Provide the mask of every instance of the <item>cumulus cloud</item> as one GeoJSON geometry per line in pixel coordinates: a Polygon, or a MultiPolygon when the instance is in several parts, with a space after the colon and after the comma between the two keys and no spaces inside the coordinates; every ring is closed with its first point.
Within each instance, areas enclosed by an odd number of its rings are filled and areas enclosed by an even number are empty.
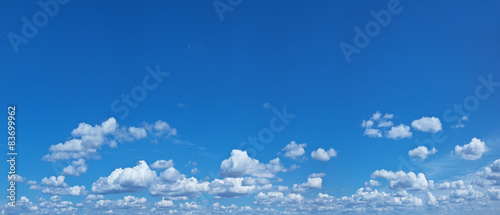
{"type": "Polygon", "coordinates": [[[424,146],[421,146],[409,151],[408,154],[411,158],[412,156],[414,160],[424,160],[430,155],[436,154],[437,150],[438,149],[434,148],[430,149],[432,150],[428,150],[428,148],[424,146]]]}
{"type": "Polygon", "coordinates": [[[389,171],[383,169],[381,170],[377,170],[370,176],[373,178],[383,178],[389,180],[390,182],[389,188],[396,190],[424,190],[429,187],[429,183],[426,179],[425,174],[421,173],[416,174],[412,172],[406,173],[402,171],[395,172],[389,171]]]}
{"type": "Polygon", "coordinates": [[[308,178],[307,182],[305,182],[301,184],[294,184],[293,187],[293,191],[296,192],[305,192],[306,189],[321,189],[322,187],[322,178],[320,177],[314,177],[312,178],[308,178]]]}
{"type": "Polygon", "coordinates": [[[322,148],[318,148],[317,150],[312,152],[311,155],[312,158],[316,160],[322,161],[326,161],[330,160],[331,157],[335,157],[337,156],[337,152],[332,148],[331,148],[327,151],[326,151],[322,148]]]}
{"type": "MultiPolygon", "coordinates": [[[[145,123],[145,128],[131,127],[120,127],[115,118],[111,117],[100,125],[92,125],[85,123],[80,123],[77,128],[72,131],[71,134],[73,138],[65,142],[50,146],[49,150],[50,154],[45,155],[42,159],[47,161],[54,162],[60,160],[64,160],[73,159],[77,160],[81,158],[99,158],[97,151],[101,149],[103,145],[107,144],[111,147],[116,147],[117,142],[132,141],[144,138],[147,136],[146,130],[148,130],[156,135],[176,136],[176,132],[175,128],[171,128],[166,122],[158,121],[152,125],[145,123]]],[[[67,170],[71,172],[71,167],[67,170]]]]}
{"type": "Polygon", "coordinates": [[[261,186],[257,185],[257,181],[248,182],[250,178],[225,178],[221,180],[220,179],[216,179],[209,184],[210,188],[209,193],[213,195],[217,198],[233,198],[241,196],[246,196],[256,192],[266,190],[270,190],[272,186],[271,184],[266,184],[261,186]]]}
{"type": "Polygon", "coordinates": [[[298,159],[302,157],[305,153],[304,147],[308,146],[307,145],[306,143],[298,144],[297,145],[295,141],[291,141],[290,143],[285,146],[282,150],[282,151],[286,151],[285,152],[284,156],[293,159],[298,159]]]}
{"type": "Polygon", "coordinates": [[[220,176],[227,177],[240,177],[248,175],[256,177],[274,178],[276,173],[282,171],[284,168],[279,159],[280,158],[273,159],[267,164],[261,163],[257,160],[249,157],[246,151],[242,151],[237,149],[233,149],[231,153],[231,158],[222,161],[220,168],[220,176]]]}
{"type": "Polygon", "coordinates": [[[381,184],[380,182],[372,179],[369,180],[371,181],[365,182],[365,186],[368,187],[373,187],[380,186],[381,184]]]}
{"type": "Polygon", "coordinates": [[[390,130],[386,132],[386,137],[389,138],[394,139],[411,138],[412,134],[412,133],[409,126],[402,124],[399,125],[391,128],[390,130]]]}
{"type": "Polygon", "coordinates": [[[173,202],[169,200],[165,200],[165,198],[162,198],[162,200],[155,203],[155,206],[162,208],[174,207],[175,206],[173,202]]]}
{"type": "Polygon", "coordinates": [[[150,165],[151,168],[156,169],[164,169],[169,168],[174,166],[174,164],[173,160],[169,159],[171,160],[165,161],[167,160],[159,160],[150,165]]]}
{"type": "Polygon", "coordinates": [[[361,127],[365,128],[364,135],[367,136],[374,138],[379,138],[383,137],[381,130],[382,129],[384,129],[393,125],[393,122],[389,120],[393,118],[393,114],[387,114],[383,115],[378,111],[368,120],[363,120],[361,127]]]}
{"type": "Polygon", "coordinates": [[[87,169],[87,166],[84,159],[82,158],[80,158],[80,159],[72,161],[72,165],[70,165],[64,168],[63,170],[63,174],[65,175],[80,176],[80,174],[85,173],[86,173],[87,169]]]}
{"type": "Polygon", "coordinates": [[[261,192],[254,197],[255,200],[253,204],[264,205],[285,206],[302,202],[304,199],[303,195],[293,193],[285,195],[283,193],[279,192],[269,192],[265,193],[261,192]]]}
{"type": "Polygon", "coordinates": [[[466,188],[463,181],[461,180],[457,180],[459,181],[448,182],[438,183],[434,186],[438,189],[466,189],[466,188]]]}
{"type": "Polygon", "coordinates": [[[491,165],[485,167],[481,170],[475,174],[481,178],[473,181],[473,183],[482,187],[485,187],[493,185],[498,186],[500,185],[500,159],[494,161],[491,165]]]}
{"type": "Polygon", "coordinates": [[[432,117],[422,117],[421,119],[415,120],[411,123],[411,126],[415,129],[425,132],[437,133],[437,132],[442,130],[442,125],[439,119],[440,118],[432,117]]]}
{"type": "Polygon", "coordinates": [[[455,153],[461,157],[462,159],[469,160],[476,160],[482,157],[483,153],[485,153],[488,149],[485,144],[485,142],[480,140],[481,139],[473,138],[470,143],[463,146],[456,145],[455,149],[455,153]]]}
{"type": "Polygon", "coordinates": [[[139,161],[136,167],[130,168],[126,168],[124,169],[120,168],[115,170],[107,177],[102,177],[92,184],[92,192],[99,194],[115,193],[124,192],[136,192],[145,188],[157,178],[156,172],[150,169],[145,161],[139,161]]]}
{"type": "Polygon", "coordinates": [[[73,196],[86,195],[87,191],[85,190],[85,186],[69,186],[65,181],[65,176],[60,176],[56,177],[54,176],[48,177],[50,178],[45,177],[41,180],[40,184],[36,184],[34,181],[30,183],[31,185],[30,189],[35,190],[42,190],[42,194],[43,193],[51,195],[69,195],[73,196]]]}

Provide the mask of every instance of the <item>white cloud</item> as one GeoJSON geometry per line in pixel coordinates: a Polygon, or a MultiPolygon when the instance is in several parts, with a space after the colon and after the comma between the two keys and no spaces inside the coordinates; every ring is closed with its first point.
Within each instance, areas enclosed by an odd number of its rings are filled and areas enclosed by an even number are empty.
{"type": "Polygon", "coordinates": [[[205,192],[209,191],[209,182],[202,182],[193,177],[189,178],[185,178],[175,180],[177,181],[163,182],[159,181],[151,184],[149,188],[149,194],[156,196],[163,196],[170,200],[188,200],[189,198],[193,198],[200,195],[205,192]]]}
{"type": "Polygon", "coordinates": [[[167,123],[163,121],[159,120],[152,124],[145,123],[145,129],[154,134],[157,136],[161,136],[165,135],[167,137],[171,136],[175,136],[177,135],[177,131],[176,129],[171,127],[168,123],[167,123]]]}
{"type": "Polygon", "coordinates": [[[474,138],[473,138],[470,143],[463,146],[456,145],[455,149],[455,153],[461,157],[462,159],[471,160],[476,160],[482,157],[483,153],[484,153],[489,149],[485,146],[485,142],[481,141],[480,139],[474,138]]]}
{"type": "Polygon", "coordinates": [[[192,169],[191,170],[191,174],[194,175],[200,172],[199,171],[196,167],[192,169]]]}
{"type": "Polygon", "coordinates": [[[395,139],[410,138],[411,138],[412,134],[412,132],[410,132],[410,127],[406,125],[402,124],[398,125],[400,126],[391,127],[391,128],[386,134],[387,138],[395,139]]]}
{"type": "Polygon", "coordinates": [[[314,177],[312,178],[308,178],[307,182],[305,182],[301,184],[294,184],[293,187],[293,191],[296,192],[305,192],[305,189],[321,189],[322,187],[322,178],[320,177],[314,177]]]}
{"type": "Polygon", "coordinates": [[[463,181],[461,180],[457,180],[459,181],[447,182],[439,183],[434,186],[438,189],[466,189],[466,188],[463,181]]]}
{"type": "Polygon", "coordinates": [[[89,195],[84,199],[86,200],[90,200],[92,201],[97,200],[104,199],[104,196],[102,195],[91,195],[93,194],[89,195]]]}
{"type": "Polygon", "coordinates": [[[237,149],[233,149],[231,153],[231,158],[222,161],[220,168],[220,175],[224,177],[241,177],[247,175],[258,177],[270,178],[274,178],[276,173],[284,169],[284,168],[279,159],[279,158],[270,161],[269,164],[260,163],[258,160],[250,158],[246,151],[242,151],[237,149]]]}
{"type": "Polygon", "coordinates": [[[371,181],[365,182],[365,186],[368,187],[373,187],[380,186],[381,184],[380,182],[372,179],[369,180],[371,181]]]}
{"type": "Polygon", "coordinates": [[[141,190],[145,188],[154,181],[157,177],[156,172],[150,169],[145,161],[139,161],[136,167],[130,168],[126,168],[124,169],[120,168],[115,170],[107,177],[102,177],[92,184],[92,192],[99,194],[115,193],[126,192],[135,192],[141,190]]]}
{"type": "Polygon", "coordinates": [[[495,187],[492,187],[488,189],[488,196],[491,198],[489,199],[496,200],[500,200],[500,189],[496,189],[495,187]]]}
{"type": "Polygon", "coordinates": [[[159,160],[149,166],[152,168],[155,169],[164,169],[169,168],[174,166],[174,164],[173,160],[169,159],[171,160],[165,161],[167,160],[159,160]]]}
{"type": "Polygon", "coordinates": [[[256,185],[257,181],[254,183],[248,181],[249,178],[225,178],[221,180],[220,179],[216,179],[210,183],[210,189],[209,194],[213,195],[217,198],[233,198],[241,196],[246,196],[256,192],[266,190],[270,190],[272,186],[271,184],[268,184],[260,186],[256,185]]]}
{"type": "Polygon", "coordinates": [[[432,117],[423,117],[417,120],[414,120],[411,124],[412,127],[420,131],[426,132],[437,133],[437,132],[442,130],[442,125],[439,119],[440,118],[432,117]]]}
{"type": "Polygon", "coordinates": [[[366,130],[365,128],[364,134],[365,136],[374,137],[381,138],[382,136],[382,134],[380,130],[378,129],[371,128],[367,128],[366,130]]]}
{"type": "Polygon", "coordinates": [[[285,196],[283,193],[279,192],[269,192],[265,193],[261,192],[255,196],[254,199],[255,199],[254,204],[261,205],[270,205],[281,206],[285,206],[302,202],[305,198],[301,195],[292,193],[285,196]]]}
{"type": "Polygon", "coordinates": [[[312,152],[311,155],[312,158],[316,160],[325,161],[331,160],[330,159],[331,157],[335,157],[337,156],[337,152],[332,148],[331,148],[327,151],[326,151],[322,148],[318,148],[317,150],[312,152]]]}
{"type": "Polygon", "coordinates": [[[162,200],[155,203],[155,206],[162,208],[173,207],[175,206],[173,202],[169,200],[165,200],[165,198],[162,198],[162,200]]]}
{"type": "Polygon", "coordinates": [[[390,182],[389,188],[396,190],[424,190],[429,187],[429,183],[426,179],[425,174],[421,173],[416,174],[412,172],[406,173],[402,171],[395,172],[383,170],[377,170],[370,176],[373,178],[383,178],[389,180],[390,182]]]}
{"type": "Polygon", "coordinates": [[[128,196],[124,196],[123,199],[113,200],[100,200],[96,202],[95,208],[108,210],[115,209],[127,209],[140,208],[145,207],[147,203],[147,199],[143,197],[141,198],[129,195],[128,196]]]}
{"type": "Polygon", "coordinates": [[[304,143],[300,144],[296,144],[296,142],[294,141],[292,141],[281,150],[286,152],[285,153],[284,156],[293,159],[298,159],[302,157],[305,153],[304,147],[305,147],[308,145],[304,143]]]}
{"type": "Polygon", "coordinates": [[[475,179],[472,183],[483,187],[494,185],[496,186],[500,185],[500,159],[496,160],[490,165],[477,172],[476,175],[480,177],[482,179],[476,180],[475,179]]]}
{"type": "Polygon", "coordinates": [[[414,149],[409,151],[408,154],[410,157],[414,157],[414,160],[424,160],[430,155],[436,154],[437,150],[436,148],[432,148],[432,150],[428,150],[428,148],[424,146],[420,146],[414,149]]]}
{"type": "MultiPolygon", "coordinates": [[[[44,155],[42,159],[47,161],[54,162],[60,160],[87,158],[99,158],[97,151],[101,149],[104,144],[107,144],[111,147],[117,147],[117,142],[132,141],[141,139],[147,136],[147,129],[157,135],[176,136],[176,129],[169,126],[168,123],[162,121],[158,121],[152,125],[145,123],[145,128],[129,127],[130,128],[124,127],[120,128],[115,118],[111,117],[100,125],[96,125],[92,126],[86,123],[80,123],[77,128],[72,131],[71,134],[74,138],[62,143],[51,145],[49,149],[50,154],[44,155]]],[[[69,168],[68,171],[72,171],[69,168]]]]}
{"type": "Polygon", "coordinates": [[[87,169],[87,166],[84,159],[83,158],[79,158],[81,159],[75,160],[71,163],[73,164],[68,166],[63,169],[63,174],[65,175],[80,176],[81,173],[86,173],[87,169]]]}

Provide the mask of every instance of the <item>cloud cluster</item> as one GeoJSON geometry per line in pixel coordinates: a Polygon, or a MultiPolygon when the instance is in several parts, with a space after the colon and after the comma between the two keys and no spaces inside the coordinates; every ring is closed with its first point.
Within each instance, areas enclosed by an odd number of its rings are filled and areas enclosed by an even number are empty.
{"type": "Polygon", "coordinates": [[[284,156],[296,160],[301,158],[305,153],[304,147],[308,146],[307,145],[306,143],[298,144],[297,145],[295,141],[291,141],[290,143],[285,146],[282,150],[282,151],[286,151],[285,152],[284,156]]]}
{"type": "Polygon", "coordinates": [[[231,158],[222,161],[220,168],[220,176],[225,177],[241,177],[247,175],[257,177],[274,178],[276,173],[282,171],[284,168],[278,157],[272,160],[267,164],[261,163],[257,160],[249,157],[246,151],[234,149],[231,153],[231,158]]]}
{"type": "Polygon", "coordinates": [[[330,160],[331,157],[335,157],[337,156],[337,152],[332,148],[326,151],[322,148],[318,148],[318,149],[312,152],[311,153],[311,158],[314,158],[312,159],[322,161],[326,161],[330,160]]]}
{"type": "Polygon", "coordinates": [[[166,122],[158,121],[153,124],[149,124],[145,123],[143,127],[120,127],[114,118],[111,117],[100,125],[95,125],[93,126],[86,123],[80,123],[78,127],[71,132],[71,134],[74,138],[65,142],[50,146],[49,150],[50,154],[45,155],[42,159],[47,161],[54,162],[60,160],[87,158],[98,158],[97,152],[105,143],[111,147],[117,147],[117,142],[138,140],[148,136],[148,132],[158,136],[175,136],[176,132],[175,128],[171,128],[166,122]]]}
{"type": "Polygon", "coordinates": [[[436,148],[432,148],[431,150],[428,150],[428,148],[424,146],[420,146],[414,149],[409,151],[408,154],[409,156],[414,158],[414,160],[424,160],[430,155],[436,154],[437,150],[436,148]]]}
{"type": "Polygon", "coordinates": [[[470,143],[463,146],[456,145],[455,149],[455,153],[463,159],[468,160],[476,160],[482,157],[483,153],[485,153],[488,149],[485,144],[485,142],[477,138],[473,138],[470,143]]]}
{"type": "Polygon", "coordinates": [[[395,172],[389,171],[383,169],[381,170],[377,170],[370,176],[373,178],[382,178],[386,179],[390,181],[389,188],[396,190],[424,190],[429,187],[429,183],[423,173],[416,174],[412,172],[406,173],[402,171],[395,172]]]}
{"type": "MultiPolygon", "coordinates": [[[[364,129],[364,135],[374,138],[380,138],[384,137],[392,139],[398,139],[411,138],[413,134],[411,131],[410,126],[404,124],[400,124],[394,127],[394,123],[390,120],[395,116],[387,113],[383,115],[378,111],[368,120],[363,120],[361,125],[364,129]]],[[[422,117],[422,118],[415,120],[411,123],[411,126],[418,131],[436,133],[442,130],[442,125],[439,118],[433,117],[422,117]]]]}

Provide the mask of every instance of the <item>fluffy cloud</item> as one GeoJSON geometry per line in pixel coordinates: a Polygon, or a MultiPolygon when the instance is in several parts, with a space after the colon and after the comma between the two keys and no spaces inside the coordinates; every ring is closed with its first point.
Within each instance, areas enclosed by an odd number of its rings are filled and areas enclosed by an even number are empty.
{"type": "Polygon", "coordinates": [[[293,191],[296,192],[305,192],[307,188],[308,189],[321,189],[322,187],[322,178],[320,177],[315,177],[311,178],[308,178],[307,182],[305,182],[301,184],[294,184],[293,187],[293,191]]]}
{"type": "Polygon", "coordinates": [[[96,202],[95,208],[108,210],[109,209],[126,209],[141,208],[146,206],[147,200],[147,199],[143,197],[141,198],[129,195],[128,196],[124,196],[124,198],[123,199],[113,200],[100,200],[96,202]]]}
{"type": "Polygon", "coordinates": [[[155,206],[163,208],[172,207],[174,207],[175,206],[173,202],[169,200],[165,200],[165,198],[162,198],[162,200],[155,203],[155,206]]]}
{"type": "Polygon", "coordinates": [[[368,187],[373,187],[380,186],[381,184],[380,182],[372,179],[369,180],[371,181],[365,182],[365,186],[368,187]]]}
{"type": "Polygon", "coordinates": [[[480,139],[474,138],[473,138],[470,143],[463,146],[456,145],[455,149],[455,153],[461,157],[462,159],[471,160],[476,160],[482,157],[483,153],[484,153],[489,149],[485,146],[485,142],[481,141],[480,139]]]}
{"type": "Polygon", "coordinates": [[[466,189],[466,188],[463,181],[461,180],[457,180],[459,181],[447,182],[439,183],[434,186],[438,189],[466,189]]]}
{"type": "Polygon", "coordinates": [[[300,144],[296,144],[296,142],[294,141],[292,141],[281,150],[286,152],[285,153],[284,156],[293,159],[298,159],[302,157],[305,153],[304,147],[305,147],[308,145],[304,143],[300,144]]]}
{"type": "Polygon", "coordinates": [[[432,150],[428,150],[428,148],[424,146],[420,146],[414,149],[409,151],[408,154],[409,156],[414,157],[414,160],[424,160],[430,155],[436,154],[437,150],[436,148],[432,148],[432,150]]]}
{"type": "Polygon", "coordinates": [[[415,129],[425,132],[437,133],[437,132],[442,130],[442,125],[439,119],[440,118],[432,117],[422,117],[421,119],[415,120],[411,123],[411,126],[415,129]]]}
{"type": "Polygon", "coordinates": [[[373,178],[383,178],[389,180],[390,182],[389,188],[397,190],[423,190],[428,189],[429,183],[426,179],[425,175],[422,173],[418,173],[418,175],[412,172],[406,173],[402,171],[394,172],[388,171],[384,170],[377,170],[370,176],[373,178]]]}
{"type": "Polygon", "coordinates": [[[155,169],[166,169],[174,166],[174,164],[173,160],[169,159],[171,160],[165,161],[167,160],[159,160],[149,166],[152,168],[155,169]]]}
{"type": "Polygon", "coordinates": [[[260,192],[260,193],[256,195],[254,199],[255,199],[254,204],[263,205],[285,206],[302,202],[304,199],[303,195],[297,194],[293,194],[293,193],[285,195],[283,193],[279,192],[270,192],[266,193],[260,192]]]}
{"type": "Polygon", "coordinates": [[[483,170],[481,170],[476,173],[480,178],[481,179],[477,179],[472,183],[483,187],[484,187],[493,185],[498,186],[500,185],[500,159],[493,161],[493,164],[483,168],[483,170]]]}
{"type": "Polygon", "coordinates": [[[43,193],[51,195],[71,195],[73,196],[86,195],[87,193],[86,189],[85,191],[85,186],[74,186],[70,187],[65,181],[65,176],[61,176],[55,177],[56,176],[52,176],[48,178],[46,177],[42,179],[40,184],[37,184],[34,180],[29,183],[31,185],[30,189],[35,190],[42,190],[42,194],[43,193]]]}
{"type": "Polygon", "coordinates": [[[209,182],[202,182],[193,177],[189,178],[184,178],[169,182],[168,183],[164,182],[158,182],[152,183],[149,189],[149,194],[156,196],[163,196],[170,200],[188,200],[189,198],[193,198],[200,195],[205,192],[209,191],[209,182]]]}
{"type": "Polygon", "coordinates": [[[145,188],[149,186],[152,182],[156,180],[157,176],[155,171],[151,170],[145,161],[139,161],[136,167],[130,168],[126,168],[124,169],[120,168],[115,170],[107,177],[102,177],[92,184],[92,192],[99,194],[115,193],[124,192],[136,192],[145,188]]]}
{"type": "Polygon", "coordinates": [[[337,152],[332,148],[331,148],[327,151],[326,151],[322,148],[318,148],[317,150],[312,152],[311,155],[312,158],[316,160],[325,161],[331,160],[330,159],[331,157],[335,157],[337,156],[337,152]]]}
{"type": "Polygon", "coordinates": [[[402,124],[399,125],[394,127],[393,127],[388,131],[386,133],[386,137],[389,138],[394,139],[411,138],[412,134],[412,132],[410,132],[410,127],[406,125],[402,124]]]}
{"type": "Polygon", "coordinates": [[[276,173],[285,169],[278,158],[270,161],[269,164],[260,163],[258,160],[250,158],[246,151],[242,151],[237,149],[233,149],[231,153],[231,158],[222,161],[220,168],[220,175],[224,177],[241,177],[247,175],[258,177],[270,178],[274,178],[276,173]]]}
{"type": "MultiPolygon", "coordinates": [[[[146,129],[156,135],[176,136],[176,132],[175,128],[171,128],[166,122],[158,121],[151,125],[146,123],[144,128],[130,127],[129,128],[125,127],[120,128],[115,118],[111,117],[100,125],[96,125],[92,126],[86,123],[80,123],[78,127],[71,132],[71,134],[74,138],[65,142],[50,146],[49,150],[50,154],[45,155],[42,159],[48,161],[54,162],[60,160],[87,158],[98,158],[97,150],[101,149],[104,144],[108,144],[112,147],[116,147],[116,142],[132,141],[145,138],[147,135],[146,129]]],[[[69,168],[68,171],[72,171],[69,168]]]]}
{"type": "Polygon", "coordinates": [[[66,175],[78,176],[82,173],[85,173],[87,170],[87,166],[84,159],[83,158],[79,158],[81,159],[75,160],[71,163],[73,164],[68,166],[63,169],[63,174],[66,175]]]}
{"type": "Polygon", "coordinates": [[[268,184],[261,186],[256,185],[254,182],[248,182],[248,178],[224,178],[223,180],[217,179],[210,183],[210,189],[209,193],[213,195],[217,198],[232,198],[242,196],[246,196],[256,192],[266,190],[270,190],[272,186],[271,184],[268,184]]]}
{"type": "Polygon", "coordinates": [[[389,120],[393,118],[393,114],[386,114],[382,116],[382,114],[378,111],[368,120],[363,120],[361,127],[365,128],[364,135],[366,136],[379,138],[383,137],[381,130],[378,128],[384,128],[389,127],[393,125],[393,122],[389,120]],[[375,123],[379,123],[376,126],[375,123]]]}

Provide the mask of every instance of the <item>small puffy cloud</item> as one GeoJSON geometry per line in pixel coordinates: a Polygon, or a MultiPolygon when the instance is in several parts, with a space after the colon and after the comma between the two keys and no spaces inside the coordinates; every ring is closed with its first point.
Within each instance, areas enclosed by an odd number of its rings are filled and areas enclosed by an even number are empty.
{"type": "Polygon", "coordinates": [[[408,154],[409,156],[414,158],[414,160],[424,160],[430,155],[436,154],[437,150],[436,148],[432,148],[432,150],[428,150],[428,148],[424,146],[420,146],[414,149],[409,151],[408,154]]]}
{"type": "Polygon", "coordinates": [[[146,130],[144,128],[130,127],[129,126],[128,130],[131,136],[132,136],[137,139],[141,139],[146,137],[147,135],[146,130]]]}
{"type": "Polygon", "coordinates": [[[156,169],[166,169],[174,166],[174,164],[173,160],[169,159],[171,160],[165,161],[167,160],[159,160],[150,165],[151,168],[156,169]]]}
{"type": "Polygon", "coordinates": [[[494,161],[491,165],[484,167],[484,169],[479,171],[475,174],[481,178],[473,181],[473,183],[482,187],[485,187],[493,185],[498,186],[500,185],[500,159],[494,161]]]}
{"type": "Polygon", "coordinates": [[[124,198],[123,199],[113,200],[100,200],[96,202],[95,207],[95,208],[100,209],[110,210],[115,209],[127,209],[129,210],[137,208],[141,208],[145,207],[147,203],[147,199],[143,197],[141,198],[133,196],[127,195],[129,196],[124,196],[124,198]]]}
{"type": "Polygon", "coordinates": [[[380,186],[381,184],[380,182],[372,179],[369,180],[371,181],[365,182],[365,186],[368,187],[373,187],[380,186]]]}
{"type": "Polygon", "coordinates": [[[8,181],[13,181],[17,183],[21,183],[27,180],[26,179],[26,178],[23,177],[17,174],[13,174],[8,176],[8,181]]]}
{"type": "Polygon", "coordinates": [[[233,149],[231,153],[231,158],[222,161],[220,168],[220,175],[224,177],[241,177],[247,175],[258,177],[270,178],[274,178],[276,173],[282,171],[284,168],[279,159],[279,158],[272,160],[267,164],[261,163],[257,160],[249,157],[246,151],[242,151],[237,149],[233,149]]]}
{"type": "Polygon", "coordinates": [[[74,186],[70,187],[65,181],[65,176],[61,176],[55,177],[56,176],[52,176],[48,178],[46,177],[42,179],[40,185],[33,184],[30,188],[31,189],[37,189],[35,190],[41,189],[43,193],[51,195],[71,195],[73,196],[86,195],[87,193],[86,189],[85,191],[85,186],[74,186]]]}
{"type": "Polygon", "coordinates": [[[66,175],[78,176],[82,173],[86,173],[87,169],[87,166],[84,159],[83,158],[79,158],[81,159],[75,160],[71,163],[73,164],[68,166],[63,169],[63,174],[66,175]]]}
{"type": "Polygon", "coordinates": [[[485,146],[485,142],[480,140],[481,139],[473,138],[470,143],[463,146],[456,145],[455,149],[455,153],[461,157],[462,159],[469,160],[476,160],[482,157],[483,153],[484,153],[489,149],[485,146]]]}
{"type": "Polygon", "coordinates": [[[390,182],[389,188],[396,190],[424,190],[429,187],[429,183],[426,179],[425,174],[421,173],[416,174],[412,172],[406,173],[402,171],[395,172],[389,171],[383,169],[381,170],[377,170],[370,176],[373,178],[383,178],[389,180],[390,182]]]}
{"type": "Polygon", "coordinates": [[[440,118],[432,117],[422,117],[421,119],[415,120],[411,123],[411,125],[414,129],[425,132],[437,133],[437,132],[442,130],[442,125],[439,119],[440,118]]]}
{"type": "Polygon", "coordinates": [[[297,145],[295,141],[292,141],[281,150],[286,152],[285,153],[284,156],[293,159],[298,159],[302,157],[305,153],[304,147],[308,146],[307,145],[306,143],[298,144],[297,145]]]}
{"type": "Polygon", "coordinates": [[[293,191],[296,192],[305,192],[305,189],[321,189],[322,187],[322,178],[320,177],[315,177],[313,178],[308,178],[307,182],[305,182],[301,184],[294,184],[293,187],[293,191]]]}
{"type": "Polygon", "coordinates": [[[155,203],[156,208],[157,207],[164,208],[173,207],[175,206],[173,202],[169,200],[165,200],[165,198],[162,198],[162,200],[155,203]]]}
{"type": "Polygon", "coordinates": [[[261,205],[285,206],[287,206],[293,204],[301,203],[304,199],[303,195],[293,193],[285,195],[283,193],[279,192],[271,192],[265,193],[261,192],[255,196],[255,199],[254,204],[261,205]]]}
{"type": "Polygon", "coordinates": [[[402,124],[399,125],[394,127],[393,127],[388,131],[386,133],[386,137],[389,138],[394,139],[411,138],[412,134],[412,132],[410,132],[410,127],[406,125],[402,124]]]}
{"type": "Polygon", "coordinates": [[[104,196],[102,195],[91,195],[93,194],[89,195],[84,199],[86,200],[90,200],[92,201],[104,199],[104,196]]]}
{"type": "Polygon", "coordinates": [[[163,135],[167,137],[171,136],[175,136],[177,135],[177,131],[176,129],[171,127],[168,123],[167,123],[163,121],[159,120],[152,124],[145,123],[145,129],[157,136],[163,136],[163,135]]]}
{"type": "Polygon", "coordinates": [[[367,128],[366,130],[365,128],[364,134],[365,136],[374,137],[381,138],[382,136],[382,134],[380,130],[378,129],[371,128],[367,128]]]}
{"type": "Polygon", "coordinates": [[[192,169],[191,170],[191,174],[194,175],[200,172],[199,171],[196,167],[192,169]]]}
{"type": "Polygon", "coordinates": [[[448,182],[438,183],[434,186],[438,189],[466,189],[466,188],[463,181],[461,180],[457,180],[459,181],[448,182]]]}
{"type": "Polygon", "coordinates": [[[119,168],[115,170],[107,177],[102,177],[92,184],[92,192],[99,194],[117,193],[126,192],[135,192],[145,188],[157,178],[156,172],[150,169],[145,161],[139,161],[136,167],[130,168],[124,168],[126,169],[119,168]]]}
{"type": "Polygon", "coordinates": [[[170,200],[188,200],[189,198],[193,198],[198,196],[205,192],[209,191],[209,182],[202,182],[193,177],[189,178],[184,178],[178,179],[174,181],[159,181],[152,183],[149,187],[149,193],[154,196],[162,196],[170,200]]]}
{"type": "Polygon", "coordinates": [[[384,129],[393,125],[393,122],[389,120],[393,118],[393,114],[387,114],[387,113],[383,115],[378,111],[368,120],[363,120],[361,126],[366,129],[365,130],[363,135],[368,136],[374,138],[379,138],[383,137],[381,129],[384,129]]]}
{"type": "Polygon", "coordinates": [[[322,161],[326,161],[330,160],[331,157],[335,157],[337,156],[337,152],[332,148],[331,148],[327,151],[326,151],[322,148],[318,148],[317,150],[312,152],[311,155],[312,158],[316,160],[322,161]]]}
{"type": "Polygon", "coordinates": [[[260,186],[256,184],[260,183],[257,180],[253,181],[250,180],[254,178],[225,178],[221,180],[220,179],[216,179],[210,183],[210,187],[209,194],[215,195],[215,198],[233,198],[243,196],[247,196],[251,194],[255,193],[259,191],[270,190],[272,186],[271,184],[267,184],[260,186]]]}

